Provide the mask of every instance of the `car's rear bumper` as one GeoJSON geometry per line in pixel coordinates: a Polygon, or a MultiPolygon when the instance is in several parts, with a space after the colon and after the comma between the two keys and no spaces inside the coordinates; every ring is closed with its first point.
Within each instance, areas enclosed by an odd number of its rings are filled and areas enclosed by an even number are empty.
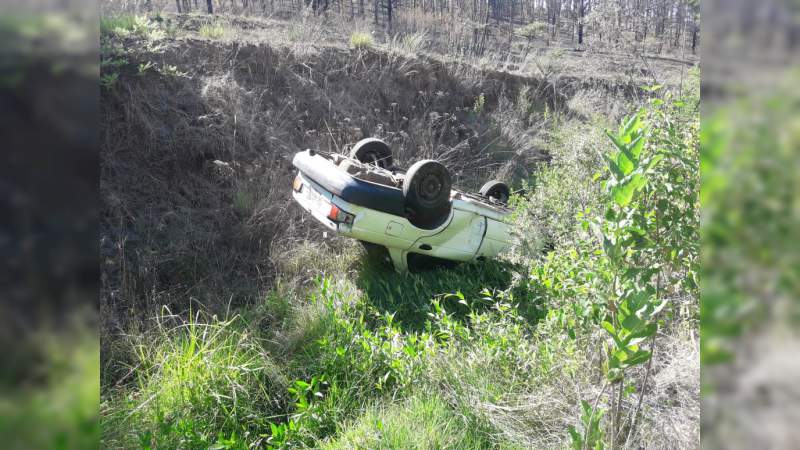
{"type": "Polygon", "coordinates": [[[298,176],[299,182],[299,190],[295,189],[293,195],[296,201],[316,219],[328,228],[342,235],[390,247],[405,249],[412,246],[418,234],[405,218],[399,217],[349,202],[329,191],[324,187],[301,172],[298,176]],[[333,205],[345,213],[352,216],[350,223],[335,222],[327,216],[333,205]]]}
{"type": "Polygon", "coordinates": [[[337,196],[348,203],[379,211],[401,217],[405,216],[403,195],[401,190],[396,188],[358,179],[339,169],[332,161],[317,154],[312,155],[308,150],[296,154],[293,160],[293,164],[303,175],[316,183],[326,191],[337,196]]]}

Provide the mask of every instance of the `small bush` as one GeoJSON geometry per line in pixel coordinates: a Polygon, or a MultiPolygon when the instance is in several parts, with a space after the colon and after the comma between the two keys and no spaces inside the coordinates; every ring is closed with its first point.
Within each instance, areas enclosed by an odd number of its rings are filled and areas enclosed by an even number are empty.
{"type": "Polygon", "coordinates": [[[350,37],[350,44],[352,48],[359,49],[367,49],[373,47],[374,41],[371,35],[367,33],[361,32],[353,32],[350,37]]]}
{"type": "Polygon", "coordinates": [[[528,24],[518,28],[515,33],[526,38],[531,39],[535,38],[535,37],[544,33],[548,30],[548,24],[543,22],[532,22],[528,24]]]}

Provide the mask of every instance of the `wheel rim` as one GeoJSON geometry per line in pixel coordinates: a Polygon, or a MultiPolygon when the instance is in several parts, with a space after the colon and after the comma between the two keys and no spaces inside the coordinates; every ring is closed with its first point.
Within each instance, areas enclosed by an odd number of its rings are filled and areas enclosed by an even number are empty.
{"type": "Polygon", "coordinates": [[[429,202],[436,201],[441,193],[443,182],[434,174],[429,174],[421,180],[419,187],[420,198],[429,202]]]}

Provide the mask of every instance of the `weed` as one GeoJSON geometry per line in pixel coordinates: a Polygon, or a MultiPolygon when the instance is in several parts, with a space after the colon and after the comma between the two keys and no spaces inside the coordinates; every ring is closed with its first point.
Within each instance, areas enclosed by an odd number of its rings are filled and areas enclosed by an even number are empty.
{"type": "Polygon", "coordinates": [[[372,37],[369,33],[363,32],[353,32],[350,37],[350,46],[355,49],[363,50],[364,49],[368,49],[374,46],[374,42],[372,37]]]}
{"type": "Polygon", "coordinates": [[[119,77],[119,73],[115,72],[104,74],[100,75],[100,83],[102,87],[109,88],[113,86],[117,81],[119,77]]]}
{"type": "Polygon", "coordinates": [[[200,36],[210,39],[220,39],[226,35],[226,28],[222,23],[218,22],[209,22],[200,26],[198,32],[200,36]]]}
{"type": "Polygon", "coordinates": [[[479,298],[481,292],[487,289],[494,290],[504,290],[510,287],[514,267],[499,261],[489,261],[485,263],[464,264],[451,270],[442,269],[409,274],[399,279],[394,271],[389,268],[371,264],[362,266],[356,283],[368,296],[378,310],[393,314],[396,320],[404,326],[413,329],[422,329],[431,309],[431,300],[461,291],[466,298],[479,298]]]}
{"type": "Polygon", "coordinates": [[[480,93],[475,99],[473,106],[472,111],[475,114],[480,114],[483,112],[485,105],[485,97],[483,93],[480,93]]]}
{"type": "Polygon", "coordinates": [[[123,37],[133,35],[146,37],[156,28],[153,24],[146,16],[126,14],[118,14],[110,16],[101,16],[100,21],[100,26],[101,34],[107,35],[111,34],[123,37]]]}
{"type": "Polygon", "coordinates": [[[102,34],[116,34],[120,32],[131,32],[136,28],[139,21],[135,15],[127,14],[116,14],[118,15],[107,16],[101,15],[100,20],[100,29],[102,34]]]}
{"type": "Polygon", "coordinates": [[[178,77],[187,77],[188,73],[179,69],[176,65],[169,64],[165,64],[160,68],[159,72],[167,76],[178,77]]]}
{"type": "Polygon", "coordinates": [[[143,75],[148,71],[154,67],[154,65],[152,61],[148,61],[145,63],[140,63],[138,66],[138,73],[139,75],[143,75]]]}
{"type": "Polygon", "coordinates": [[[247,217],[251,215],[255,206],[255,198],[250,192],[239,190],[234,193],[233,200],[233,209],[239,214],[243,216],[247,217]]]}

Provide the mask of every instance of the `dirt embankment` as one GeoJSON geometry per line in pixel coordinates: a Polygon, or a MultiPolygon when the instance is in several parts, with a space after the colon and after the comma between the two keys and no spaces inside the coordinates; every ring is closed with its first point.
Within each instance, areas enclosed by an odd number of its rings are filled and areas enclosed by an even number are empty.
{"type": "Polygon", "coordinates": [[[423,157],[441,159],[451,169],[456,185],[473,190],[492,176],[514,182],[529,175],[538,163],[548,160],[540,136],[551,127],[554,112],[576,117],[569,101],[584,92],[600,90],[626,96],[636,95],[636,86],[611,85],[608,81],[530,78],[423,58],[414,59],[395,53],[322,48],[312,56],[300,59],[288,49],[193,39],[168,40],[157,45],[128,38],[118,48],[125,48],[121,64],[111,66],[119,78],[102,92],[101,109],[103,232],[101,245],[103,278],[102,304],[107,329],[124,328],[126,321],[166,304],[175,312],[186,310],[193,299],[212,309],[239,304],[263,294],[275,275],[275,264],[292,241],[322,238],[318,228],[302,219],[301,211],[290,202],[291,156],[306,147],[339,152],[362,137],[377,136],[390,143],[400,165],[423,157]]]}

